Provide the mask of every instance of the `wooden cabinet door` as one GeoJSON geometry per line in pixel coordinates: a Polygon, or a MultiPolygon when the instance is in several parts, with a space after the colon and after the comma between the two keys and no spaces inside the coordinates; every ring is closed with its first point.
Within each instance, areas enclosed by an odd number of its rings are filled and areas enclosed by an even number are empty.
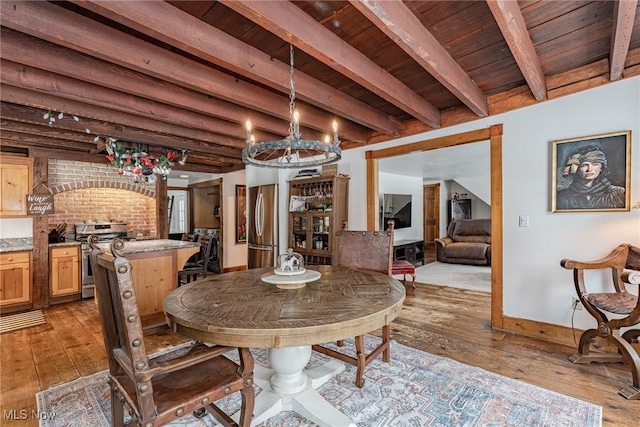
{"type": "Polygon", "coordinates": [[[56,296],[72,294],[80,292],[80,262],[77,248],[74,247],[70,248],[58,248],[52,249],[51,254],[50,276],[51,278],[51,296],[56,296]]]}
{"type": "Polygon", "coordinates": [[[0,306],[31,302],[31,297],[30,256],[28,252],[18,252],[0,255],[0,306]]]}
{"type": "Polygon", "coordinates": [[[22,216],[27,215],[26,199],[26,195],[31,192],[32,170],[32,158],[3,156],[0,166],[0,216],[22,216]]]}

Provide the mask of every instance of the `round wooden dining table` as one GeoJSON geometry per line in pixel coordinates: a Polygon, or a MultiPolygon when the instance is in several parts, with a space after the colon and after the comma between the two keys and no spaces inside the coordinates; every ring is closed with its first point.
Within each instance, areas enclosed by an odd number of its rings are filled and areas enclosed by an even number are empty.
{"type": "Polygon", "coordinates": [[[285,289],[263,281],[261,276],[273,274],[273,269],[252,269],[211,276],[194,281],[171,292],[164,300],[164,311],[169,325],[176,331],[184,335],[204,342],[235,347],[267,348],[268,369],[255,364],[254,381],[263,389],[256,398],[252,425],[256,425],[282,411],[294,411],[318,425],[334,427],[354,425],[351,420],[322,398],[316,389],[346,367],[342,362],[334,360],[313,369],[304,370],[311,356],[311,346],[366,334],[389,324],[400,312],[405,296],[404,285],[390,276],[375,272],[341,267],[319,266],[307,268],[321,272],[320,278],[301,287],[285,289]]]}

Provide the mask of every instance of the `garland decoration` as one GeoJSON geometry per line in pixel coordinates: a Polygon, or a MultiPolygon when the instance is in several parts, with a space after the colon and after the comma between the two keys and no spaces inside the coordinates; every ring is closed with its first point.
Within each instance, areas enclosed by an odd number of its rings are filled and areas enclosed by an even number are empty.
{"type": "Polygon", "coordinates": [[[174,165],[174,161],[180,156],[176,150],[170,149],[157,156],[148,153],[139,147],[137,148],[128,147],[119,142],[115,142],[110,137],[106,142],[106,147],[107,153],[106,157],[109,162],[109,166],[114,167],[119,175],[124,176],[131,177],[134,183],[143,184],[154,184],[157,180],[155,174],[160,175],[162,180],[166,180],[174,165]]]}

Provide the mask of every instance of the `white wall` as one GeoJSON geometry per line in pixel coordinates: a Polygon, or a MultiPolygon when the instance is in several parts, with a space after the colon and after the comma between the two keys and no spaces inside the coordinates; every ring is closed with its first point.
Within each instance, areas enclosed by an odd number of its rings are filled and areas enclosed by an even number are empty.
{"type": "Polygon", "coordinates": [[[0,239],[8,238],[31,237],[33,236],[33,221],[31,217],[26,218],[0,218],[0,239]]]}
{"type": "MultiPolygon", "coordinates": [[[[640,209],[627,212],[550,213],[551,175],[551,143],[555,140],[632,129],[632,155],[631,196],[632,204],[640,199],[640,77],[635,77],[562,98],[541,103],[525,108],[463,124],[361,148],[344,151],[337,170],[351,176],[349,192],[349,227],[355,229],[366,229],[366,211],[359,207],[366,206],[366,166],[364,155],[366,150],[383,148],[460,133],[502,123],[504,127],[503,143],[504,291],[504,315],[567,326],[571,326],[571,300],[575,293],[571,272],[560,268],[560,259],[569,258],[587,260],[600,258],[620,243],[625,242],[640,246],[640,209]],[[518,228],[518,217],[521,213],[530,217],[530,227],[518,228]]],[[[593,319],[585,312],[578,311],[574,321],[576,328],[593,327],[593,319]]],[[[281,217],[281,232],[286,237],[286,217],[281,217]]],[[[288,171],[280,171],[282,181],[288,176],[288,171]]],[[[281,195],[286,193],[286,187],[281,185],[281,195]]]]}
{"type": "Polygon", "coordinates": [[[242,266],[246,266],[247,262],[247,247],[246,242],[242,243],[236,243],[235,238],[236,223],[235,214],[235,205],[236,185],[245,185],[246,182],[244,170],[223,174],[223,219],[223,268],[242,266]]]}
{"type": "MultiPolygon", "coordinates": [[[[399,229],[394,231],[394,241],[406,239],[417,240],[423,240],[423,226],[422,222],[423,214],[423,186],[421,177],[410,177],[397,175],[386,173],[379,173],[379,192],[382,198],[382,194],[411,194],[412,198],[412,207],[411,211],[412,218],[411,227],[399,229]]],[[[350,225],[349,223],[349,229],[356,229],[350,225]]],[[[360,230],[365,230],[366,228],[357,228],[360,230]]]]}
{"type": "MultiPolygon", "coordinates": [[[[467,198],[471,200],[471,214],[473,219],[487,219],[491,217],[491,209],[490,205],[486,203],[474,193],[457,181],[447,181],[449,193],[447,203],[453,198],[453,194],[457,192],[460,195],[467,192],[467,198]]],[[[479,179],[490,180],[490,170],[487,169],[485,177],[479,177],[479,179]]],[[[446,216],[440,218],[445,220],[440,223],[447,223],[446,216]]],[[[490,197],[486,200],[490,202],[490,197]]],[[[445,224],[445,231],[447,225],[445,224]]]]}

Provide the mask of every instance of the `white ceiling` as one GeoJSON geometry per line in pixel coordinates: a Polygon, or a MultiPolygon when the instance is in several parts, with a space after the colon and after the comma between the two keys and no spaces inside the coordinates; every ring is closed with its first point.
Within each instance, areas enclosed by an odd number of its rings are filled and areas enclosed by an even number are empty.
{"type": "Polygon", "coordinates": [[[421,177],[425,180],[447,180],[487,176],[490,170],[490,144],[488,140],[480,142],[451,147],[413,153],[382,159],[379,163],[379,172],[414,177],[421,177]]]}

